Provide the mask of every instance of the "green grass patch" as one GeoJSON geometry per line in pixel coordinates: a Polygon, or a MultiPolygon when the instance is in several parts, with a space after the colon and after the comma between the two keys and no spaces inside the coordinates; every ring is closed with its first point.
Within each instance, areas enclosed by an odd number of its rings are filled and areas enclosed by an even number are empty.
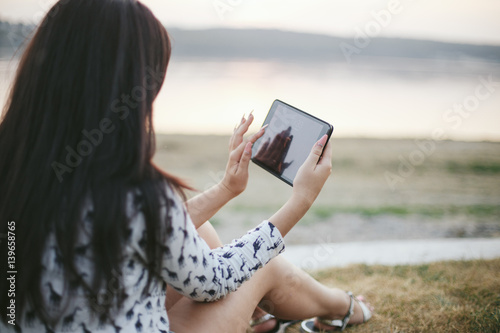
{"type": "Polygon", "coordinates": [[[446,165],[447,170],[452,173],[465,174],[488,175],[500,174],[500,164],[492,161],[475,161],[468,163],[460,163],[453,161],[449,161],[446,165]]]}
{"type": "Polygon", "coordinates": [[[371,207],[355,206],[347,207],[325,206],[313,206],[308,214],[313,214],[316,219],[327,219],[331,217],[335,214],[345,213],[354,214],[358,214],[367,217],[373,217],[383,215],[403,216],[414,215],[418,215],[436,218],[440,218],[446,215],[464,215],[474,217],[485,217],[500,218],[500,205],[466,205],[462,206],[385,206],[371,207]]]}
{"type": "MultiPolygon", "coordinates": [[[[500,332],[500,281],[498,277],[500,270],[500,259],[493,260],[457,261],[441,262],[423,265],[375,266],[357,265],[314,272],[312,276],[325,285],[352,291],[356,294],[363,294],[375,308],[375,313],[370,321],[362,325],[348,327],[347,331],[356,333],[379,332],[500,332]]],[[[299,326],[295,325],[285,332],[296,333],[300,331],[299,326]]]]}

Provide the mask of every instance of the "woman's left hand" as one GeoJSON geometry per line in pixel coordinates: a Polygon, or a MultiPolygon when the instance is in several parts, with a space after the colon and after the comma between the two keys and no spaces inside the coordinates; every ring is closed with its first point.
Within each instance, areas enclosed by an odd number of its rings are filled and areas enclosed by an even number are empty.
{"type": "Polygon", "coordinates": [[[253,143],[265,133],[265,127],[261,128],[258,132],[247,139],[244,139],[244,136],[254,119],[253,115],[251,112],[248,117],[243,116],[239,125],[235,128],[229,144],[229,149],[230,153],[224,177],[220,184],[234,196],[238,195],[244,191],[247,185],[249,176],[248,171],[249,163],[251,156],[251,151],[253,143]]]}

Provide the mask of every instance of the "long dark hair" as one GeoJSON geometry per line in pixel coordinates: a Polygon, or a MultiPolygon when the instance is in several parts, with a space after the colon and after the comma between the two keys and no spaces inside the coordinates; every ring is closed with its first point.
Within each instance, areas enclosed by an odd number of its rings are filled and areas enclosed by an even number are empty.
{"type": "MultiPolygon", "coordinates": [[[[155,137],[152,121],[152,104],[163,83],[171,51],[171,45],[166,30],[145,6],[134,0],[61,0],[52,7],[38,27],[22,55],[11,91],[3,112],[0,128],[0,233],[6,234],[14,224],[15,242],[5,238],[0,240],[0,305],[4,310],[9,304],[7,271],[17,270],[15,290],[16,312],[20,315],[29,303],[44,322],[55,322],[45,311],[41,282],[43,252],[50,234],[54,232],[66,280],[75,276],[74,246],[82,213],[90,196],[93,204],[92,246],[95,272],[93,282],[83,286],[94,299],[98,299],[98,292],[120,269],[122,250],[126,237],[128,220],[126,214],[127,194],[133,189],[142,194],[142,210],[146,218],[146,238],[147,267],[150,271],[148,286],[155,272],[160,271],[160,227],[165,224],[159,211],[166,201],[165,182],[181,193],[186,186],[178,179],[162,171],[153,164],[152,159],[155,149],[155,137]],[[15,245],[15,266],[8,267],[8,245],[15,245]]],[[[116,294],[112,303],[120,305],[121,298],[116,294]]],[[[113,304],[103,304],[105,315],[113,304]]],[[[2,311],[2,320],[7,321],[6,312],[2,311]]]]}

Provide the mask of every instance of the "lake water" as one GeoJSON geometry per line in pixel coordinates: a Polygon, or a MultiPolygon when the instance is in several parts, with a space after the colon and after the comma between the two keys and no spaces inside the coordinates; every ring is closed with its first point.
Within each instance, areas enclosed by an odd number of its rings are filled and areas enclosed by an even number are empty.
{"type": "MultiPolygon", "coordinates": [[[[166,81],[155,103],[155,131],[162,133],[225,134],[230,133],[243,114],[253,110],[256,120],[252,130],[256,131],[264,119],[273,100],[280,99],[329,122],[335,127],[334,135],[341,137],[374,137],[381,138],[404,137],[431,137],[435,131],[442,131],[446,138],[457,140],[487,140],[500,141],[500,64],[479,62],[471,60],[452,61],[437,61],[406,59],[373,59],[365,58],[350,64],[340,62],[322,63],[300,62],[283,62],[256,60],[234,60],[178,59],[174,57],[170,64],[166,81]]],[[[7,91],[18,62],[5,58],[0,58],[0,104],[4,105],[7,91]]]]}

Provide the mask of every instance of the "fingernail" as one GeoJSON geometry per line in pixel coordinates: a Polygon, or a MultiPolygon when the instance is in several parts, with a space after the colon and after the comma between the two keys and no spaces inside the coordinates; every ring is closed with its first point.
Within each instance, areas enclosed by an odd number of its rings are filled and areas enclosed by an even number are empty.
{"type": "Polygon", "coordinates": [[[245,112],[242,117],[241,122],[242,124],[245,120],[245,112]]]}
{"type": "Polygon", "coordinates": [[[251,142],[250,142],[246,144],[244,151],[245,154],[251,154],[252,144],[251,142]]]}
{"type": "Polygon", "coordinates": [[[263,127],[261,127],[260,131],[264,131],[268,126],[270,124],[268,124],[264,125],[263,127]]]}
{"type": "Polygon", "coordinates": [[[249,115],[249,117],[252,116],[253,118],[253,111],[255,110],[252,110],[249,115]]]}
{"type": "Polygon", "coordinates": [[[317,142],[317,146],[322,147],[324,146],[328,137],[326,134],[317,142]]]}

